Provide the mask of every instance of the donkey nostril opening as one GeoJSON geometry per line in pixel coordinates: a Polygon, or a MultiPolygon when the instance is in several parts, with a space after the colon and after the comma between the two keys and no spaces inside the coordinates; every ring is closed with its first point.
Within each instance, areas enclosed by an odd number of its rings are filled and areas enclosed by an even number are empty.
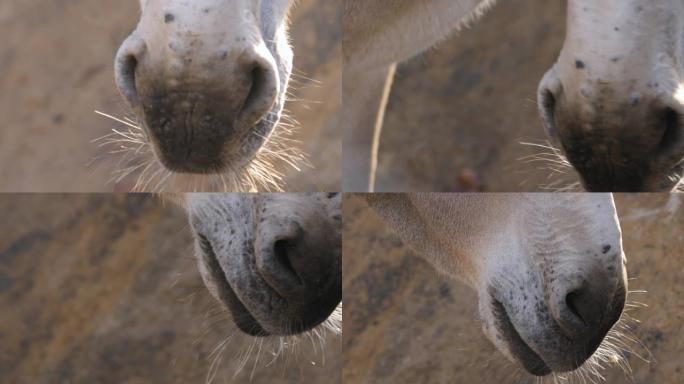
{"type": "Polygon", "coordinates": [[[138,103],[138,95],[136,83],[136,70],[138,66],[138,60],[133,54],[129,54],[122,58],[118,70],[119,84],[121,91],[130,104],[135,105],[138,103]]]}
{"type": "Polygon", "coordinates": [[[540,94],[540,103],[542,111],[542,118],[543,122],[548,134],[552,137],[556,135],[555,111],[557,102],[556,98],[552,92],[548,89],[544,89],[540,94]]]}
{"type": "Polygon", "coordinates": [[[660,153],[669,152],[681,139],[681,125],[682,123],[680,115],[673,108],[666,108],[662,113],[659,119],[659,128],[661,128],[663,133],[658,148],[660,153]]]}
{"type": "Polygon", "coordinates": [[[282,268],[287,272],[293,276],[296,277],[299,282],[302,283],[301,279],[293,265],[291,259],[292,253],[294,250],[292,245],[289,240],[282,239],[276,241],[274,245],[274,254],[277,261],[282,268]]]}
{"type": "Polygon", "coordinates": [[[583,318],[579,308],[581,304],[581,291],[573,291],[568,294],[565,299],[566,305],[569,311],[586,326],[588,322],[583,318]]]}
{"type": "Polygon", "coordinates": [[[250,89],[243,106],[242,113],[250,114],[255,113],[254,117],[250,119],[255,123],[262,118],[262,115],[256,115],[257,111],[262,109],[259,104],[263,100],[259,100],[267,94],[266,86],[267,84],[267,72],[260,65],[256,64],[250,73],[251,85],[250,89]]]}

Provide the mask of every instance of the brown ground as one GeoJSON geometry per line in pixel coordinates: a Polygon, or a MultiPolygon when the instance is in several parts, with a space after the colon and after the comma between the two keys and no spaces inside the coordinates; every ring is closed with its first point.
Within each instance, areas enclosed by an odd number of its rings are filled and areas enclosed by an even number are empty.
{"type": "MultiPolygon", "coordinates": [[[[482,332],[478,317],[476,296],[468,287],[440,276],[424,261],[404,246],[401,242],[358,197],[350,196],[344,201],[344,297],[345,309],[343,346],[344,362],[343,379],[345,383],[455,383],[530,384],[535,382],[511,364],[491,345],[482,332]]],[[[634,383],[684,383],[684,339],[680,330],[683,321],[684,291],[681,284],[684,274],[681,264],[681,250],[684,246],[684,197],[664,195],[624,195],[616,198],[623,231],[624,248],[627,255],[631,289],[647,289],[649,294],[631,296],[649,305],[632,313],[643,322],[633,330],[655,357],[655,362],[648,364],[635,358],[629,359],[634,370],[632,379],[634,383]]],[[[607,383],[625,383],[630,382],[618,368],[606,371],[607,383]]]]}
{"type": "MultiPolygon", "coordinates": [[[[207,318],[208,311],[218,306],[204,287],[192,256],[192,244],[183,213],[148,196],[100,195],[0,195],[0,275],[0,382],[21,384],[84,383],[90,384],[111,383],[204,383],[210,364],[210,355],[215,346],[236,329],[226,319],[214,316],[207,318]]],[[[315,354],[307,340],[299,345],[298,354],[287,354],[289,361],[278,359],[270,367],[263,367],[272,357],[266,355],[266,343],[251,383],[335,383],[340,381],[341,363],[341,338],[330,336],[323,359],[319,348],[315,354]]],[[[251,339],[236,334],[226,350],[215,383],[247,383],[254,364],[253,357],[234,380],[233,375],[251,339]]]]}
{"type": "MultiPolygon", "coordinates": [[[[0,191],[35,192],[47,191],[64,192],[112,191],[114,185],[105,185],[116,166],[116,157],[107,156],[93,162],[102,152],[90,141],[106,134],[118,125],[95,114],[97,110],[120,116],[128,112],[120,98],[113,82],[113,59],[117,48],[138,22],[138,0],[70,1],[45,1],[3,0],[0,4],[0,119],[0,191]]],[[[295,48],[295,66],[304,77],[298,75],[295,96],[306,101],[293,102],[286,106],[302,125],[296,136],[315,169],[305,168],[303,173],[289,171],[287,190],[294,191],[340,190],[341,135],[336,128],[340,77],[340,7],[333,1],[300,0],[293,16],[292,38],[295,48]],[[306,79],[316,79],[320,84],[306,79]]]]}
{"type": "Polygon", "coordinates": [[[549,171],[539,170],[541,164],[527,164],[517,159],[540,151],[518,144],[522,141],[541,141],[546,139],[536,108],[536,88],[543,75],[556,59],[563,41],[565,25],[565,1],[531,0],[501,1],[479,22],[425,54],[421,55],[400,67],[390,99],[381,142],[377,186],[378,191],[457,191],[459,175],[465,170],[473,170],[478,173],[486,190],[495,191],[537,190],[554,181],[564,184],[576,181],[576,175],[547,179],[549,171]]]}

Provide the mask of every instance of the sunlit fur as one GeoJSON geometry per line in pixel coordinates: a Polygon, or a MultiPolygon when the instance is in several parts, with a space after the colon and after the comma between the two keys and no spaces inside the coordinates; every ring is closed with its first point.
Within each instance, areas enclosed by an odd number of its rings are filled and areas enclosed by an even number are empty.
{"type": "MultiPolygon", "coordinates": [[[[521,141],[520,144],[540,151],[531,155],[524,156],[517,159],[521,165],[538,165],[535,171],[547,172],[548,183],[539,186],[540,190],[552,192],[582,192],[584,189],[579,181],[567,181],[572,178],[577,179],[576,174],[574,169],[561,149],[557,147],[549,140],[535,142],[531,141],[521,141]]],[[[671,192],[676,193],[680,193],[684,192],[684,179],[680,178],[679,174],[673,171],[668,177],[674,184],[671,192]]]]}
{"type": "Polygon", "coordinates": [[[561,150],[553,145],[549,140],[539,142],[523,141],[518,144],[531,148],[539,152],[529,155],[521,157],[517,159],[520,165],[527,166],[531,165],[537,167],[533,170],[547,173],[547,183],[539,186],[540,190],[551,192],[581,192],[583,190],[579,181],[569,182],[567,176],[575,171],[561,150]]]}

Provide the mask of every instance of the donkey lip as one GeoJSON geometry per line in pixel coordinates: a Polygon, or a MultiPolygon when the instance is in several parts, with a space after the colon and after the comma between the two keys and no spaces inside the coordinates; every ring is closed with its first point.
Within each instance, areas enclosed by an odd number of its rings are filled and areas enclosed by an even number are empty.
{"type": "Polygon", "coordinates": [[[510,351],[529,373],[535,376],[545,376],[551,373],[552,371],[540,356],[523,340],[510,319],[505,308],[501,302],[493,298],[492,299],[493,312],[496,320],[496,324],[498,328],[509,347],[510,351]]]}
{"type": "Polygon", "coordinates": [[[270,333],[264,329],[239,298],[228,281],[220,265],[210,242],[205,236],[198,234],[203,256],[213,280],[217,285],[218,295],[221,301],[229,310],[234,322],[240,330],[251,336],[260,337],[270,336],[270,333]]]}

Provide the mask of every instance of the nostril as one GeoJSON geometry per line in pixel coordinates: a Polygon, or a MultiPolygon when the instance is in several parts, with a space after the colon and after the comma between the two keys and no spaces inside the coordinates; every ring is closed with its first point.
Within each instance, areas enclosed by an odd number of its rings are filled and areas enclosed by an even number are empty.
{"type": "Polygon", "coordinates": [[[554,297],[550,304],[551,313],[556,323],[560,328],[563,334],[570,339],[576,339],[584,337],[592,324],[596,324],[596,319],[601,316],[601,309],[594,305],[595,301],[585,286],[578,288],[569,290],[565,294],[558,292],[559,295],[554,297]]]}
{"type": "Polygon", "coordinates": [[[587,321],[583,317],[580,311],[581,299],[581,293],[578,291],[573,291],[566,296],[565,301],[567,307],[571,315],[573,315],[582,322],[583,325],[586,326],[588,325],[587,321]]]}
{"type": "Polygon", "coordinates": [[[244,125],[251,126],[257,124],[264,118],[274,105],[278,94],[279,86],[277,80],[277,76],[271,68],[270,64],[266,62],[262,62],[261,58],[246,65],[248,73],[246,75],[249,79],[249,87],[242,107],[239,113],[239,119],[244,125]]]}
{"type": "Polygon", "coordinates": [[[265,80],[265,72],[259,65],[255,65],[250,74],[251,84],[250,90],[245,101],[245,106],[249,107],[248,106],[252,104],[258,99],[260,94],[262,94],[264,90],[265,80]]]}
{"type": "Polygon", "coordinates": [[[682,120],[680,114],[672,108],[666,108],[659,117],[658,125],[662,132],[661,139],[658,148],[659,153],[666,154],[676,147],[676,144],[682,139],[681,134],[682,128],[682,120]]]}
{"type": "Polygon", "coordinates": [[[293,252],[295,252],[294,247],[289,240],[282,239],[278,240],[274,243],[274,252],[275,258],[279,265],[288,273],[295,277],[301,285],[302,280],[292,263],[291,257],[293,252]]]}
{"type": "Polygon", "coordinates": [[[138,56],[145,50],[145,43],[134,35],[131,35],[123,44],[117,54],[115,65],[115,78],[118,88],[122,95],[132,108],[139,104],[139,96],[136,84],[136,72],[139,62],[138,56]]]}
{"type": "Polygon", "coordinates": [[[117,66],[117,84],[121,93],[132,106],[137,105],[138,101],[138,94],[135,79],[135,73],[138,63],[137,58],[132,55],[127,55],[122,58],[117,66]]]}
{"type": "Polygon", "coordinates": [[[550,89],[546,88],[542,89],[539,95],[539,100],[540,112],[544,126],[549,136],[555,137],[557,133],[556,129],[555,114],[556,105],[557,103],[556,98],[550,89]]]}

